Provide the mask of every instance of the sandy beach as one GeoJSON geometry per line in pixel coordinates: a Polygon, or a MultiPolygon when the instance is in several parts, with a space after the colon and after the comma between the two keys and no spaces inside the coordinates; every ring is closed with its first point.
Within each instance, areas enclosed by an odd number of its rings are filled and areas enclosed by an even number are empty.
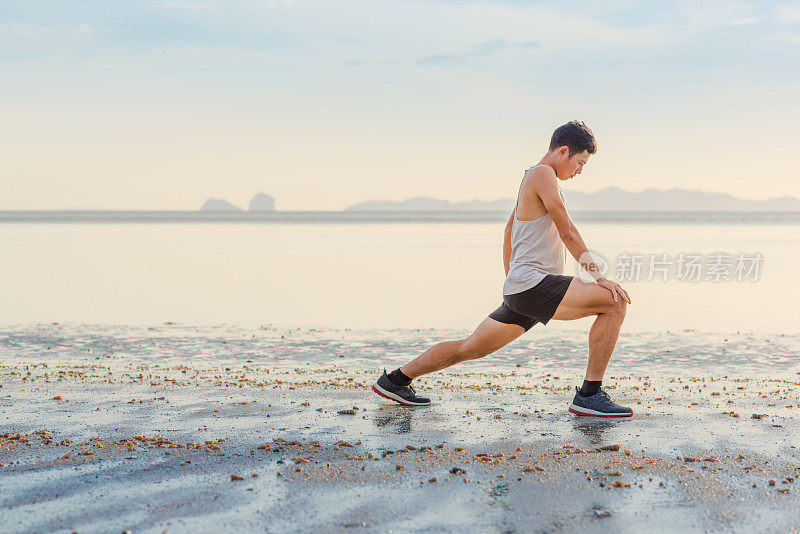
{"type": "MultiPolygon", "coordinates": [[[[307,329],[192,329],[175,325],[140,330],[43,325],[5,329],[0,370],[0,509],[5,532],[159,532],[235,531],[553,532],[657,529],[663,531],[797,531],[800,526],[798,507],[800,382],[794,368],[778,365],[774,372],[727,373],[613,372],[606,382],[612,395],[635,410],[633,419],[613,421],[577,417],[567,412],[581,359],[562,350],[563,372],[553,372],[551,361],[509,364],[505,352],[481,365],[461,366],[417,380],[417,388],[433,395],[432,407],[408,408],[389,403],[369,391],[381,363],[369,369],[356,357],[341,366],[331,357],[326,365],[248,352],[246,338],[313,351],[336,339],[354,352],[374,350],[366,333],[307,329]],[[177,363],[184,351],[196,351],[198,357],[177,363]],[[223,363],[212,364],[215,349],[223,363]]],[[[387,352],[421,332],[370,333],[387,340],[387,352]]],[[[705,349],[721,350],[707,339],[705,349]]]]}

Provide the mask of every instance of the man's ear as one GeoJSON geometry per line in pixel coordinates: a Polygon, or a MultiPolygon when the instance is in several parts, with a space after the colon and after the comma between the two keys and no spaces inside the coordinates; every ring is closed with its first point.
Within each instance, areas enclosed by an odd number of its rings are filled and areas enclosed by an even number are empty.
{"type": "Polygon", "coordinates": [[[557,149],[557,155],[566,159],[570,158],[569,157],[569,147],[565,146],[562,146],[557,149]]]}

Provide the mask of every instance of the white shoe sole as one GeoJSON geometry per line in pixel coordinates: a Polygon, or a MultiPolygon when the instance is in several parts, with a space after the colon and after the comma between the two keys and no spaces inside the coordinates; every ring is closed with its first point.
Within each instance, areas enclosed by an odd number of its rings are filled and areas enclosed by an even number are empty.
{"type": "Polygon", "coordinates": [[[430,402],[424,403],[417,403],[411,402],[402,398],[397,395],[390,392],[382,388],[376,383],[372,386],[372,390],[376,393],[381,396],[399,403],[406,406],[426,406],[431,404],[430,402]]]}
{"type": "Polygon", "coordinates": [[[586,416],[605,417],[628,417],[632,416],[633,412],[623,413],[606,413],[578,406],[573,403],[569,408],[569,412],[578,415],[586,416]]]}

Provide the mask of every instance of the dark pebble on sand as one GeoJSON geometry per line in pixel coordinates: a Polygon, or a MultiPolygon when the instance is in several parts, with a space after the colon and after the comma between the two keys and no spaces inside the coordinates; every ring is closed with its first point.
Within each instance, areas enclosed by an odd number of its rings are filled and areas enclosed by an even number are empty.
{"type": "Polygon", "coordinates": [[[595,507],[588,511],[588,515],[593,519],[603,519],[611,516],[613,514],[608,510],[601,507],[595,507]]]}

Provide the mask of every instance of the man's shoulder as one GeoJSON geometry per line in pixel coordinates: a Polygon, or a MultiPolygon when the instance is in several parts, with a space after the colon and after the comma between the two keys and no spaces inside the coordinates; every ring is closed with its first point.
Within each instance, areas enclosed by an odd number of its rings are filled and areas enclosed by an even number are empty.
{"type": "Polygon", "coordinates": [[[555,173],[551,167],[547,165],[542,165],[530,169],[526,174],[524,180],[532,189],[536,190],[545,189],[549,190],[557,188],[557,178],[555,173]]]}
{"type": "Polygon", "coordinates": [[[548,165],[540,164],[542,165],[536,165],[530,168],[526,172],[526,176],[550,176],[555,177],[555,173],[553,169],[548,165]]]}

